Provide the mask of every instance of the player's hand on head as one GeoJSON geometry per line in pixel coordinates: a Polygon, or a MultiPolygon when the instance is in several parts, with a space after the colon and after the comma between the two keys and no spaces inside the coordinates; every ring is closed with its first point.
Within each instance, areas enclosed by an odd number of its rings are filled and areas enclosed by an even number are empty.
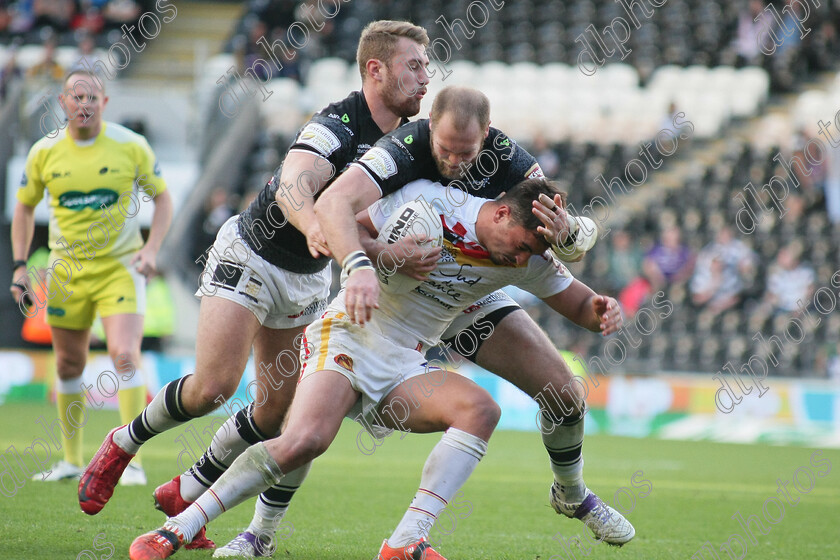
{"type": "Polygon", "coordinates": [[[434,247],[428,244],[429,239],[425,236],[412,237],[407,236],[390,245],[389,250],[395,257],[394,267],[396,271],[413,279],[422,281],[427,279],[428,274],[435,270],[442,251],[442,247],[434,247]]]}
{"type": "Polygon", "coordinates": [[[362,325],[370,320],[374,309],[379,307],[378,300],[380,290],[378,278],[374,270],[356,270],[348,277],[345,284],[345,306],[351,322],[362,325]]]}
{"type": "Polygon", "coordinates": [[[539,218],[542,223],[537,229],[538,233],[544,236],[547,242],[553,245],[562,245],[566,240],[570,232],[569,220],[566,213],[561,195],[555,194],[553,199],[544,194],[540,194],[538,200],[533,201],[532,206],[532,212],[539,218]]]}
{"type": "Polygon", "coordinates": [[[623,319],[619,303],[614,298],[603,295],[597,295],[592,298],[593,310],[600,322],[600,331],[604,336],[618,332],[623,326],[623,319]]]}
{"type": "Polygon", "coordinates": [[[131,260],[130,265],[134,266],[139,273],[148,278],[157,272],[156,259],[157,252],[148,246],[145,246],[135,254],[131,260]]]}

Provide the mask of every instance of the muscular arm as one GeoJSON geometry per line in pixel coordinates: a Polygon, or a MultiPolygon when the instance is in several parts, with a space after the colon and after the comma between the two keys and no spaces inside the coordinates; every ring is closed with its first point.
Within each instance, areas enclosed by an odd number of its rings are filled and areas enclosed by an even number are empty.
{"type": "Polygon", "coordinates": [[[619,331],[623,324],[623,319],[617,302],[614,298],[597,294],[584,284],[575,279],[572,284],[565,290],[556,294],[543,299],[543,301],[559,313],[576,324],[594,332],[600,332],[604,335],[612,334],[619,331]]]}
{"type": "MultiPolygon", "coordinates": [[[[321,225],[325,239],[337,261],[342,264],[345,258],[354,251],[365,251],[360,239],[355,215],[381,197],[381,193],[377,185],[360,168],[350,167],[326,190],[315,204],[314,211],[321,225]]],[[[362,325],[370,319],[373,309],[378,307],[379,284],[375,272],[371,270],[360,270],[350,275],[345,286],[345,299],[350,320],[362,325]]]]}
{"type": "Polygon", "coordinates": [[[297,151],[288,153],[284,161],[275,199],[289,222],[306,236],[310,252],[315,259],[321,255],[331,256],[314,211],[314,197],[332,179],[334,172],[333,166],[329,161],[317,154],[297,151]]]}
{"type": "Polygon", "coordinates": [[[379,187],[358,167],[350,167],[327,189],[315,204],[314,211],[322,225],[322,232],[336,259],[340,263],[351,252],[364,249],[360,240],[355,216],[381,197],[379,187]]]}
{"type": "Polygon", "coordinates": [[[430,272],[435,269],[442,250],[440,247],[425,247],[420,245],[425,238],[416,239],[411,236],[405,237],[392,244],[383,243],[376,239],[376,230],[371,221],[367,210],[357,213],[358,233],[364,250],[376,267],[387,271],[398,272],[417,280],[425,280],[430,272]]]}

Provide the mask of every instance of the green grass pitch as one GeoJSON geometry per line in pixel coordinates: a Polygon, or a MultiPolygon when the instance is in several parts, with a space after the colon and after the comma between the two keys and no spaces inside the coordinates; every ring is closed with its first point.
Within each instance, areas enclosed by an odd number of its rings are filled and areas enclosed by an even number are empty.
{"type": "MultiPolygon", "coordinates": [[[[432,531],[439,551],[450,560],[564,560],[574,558],[630,560],[689,559],[709,540],[723,560],[731,557],[718,548],[736,533],[747,537],[746,556],[733,539],[734,558],[800,560],[840,558],[840,450],[826,450],[811,463],[815,449],[667,441],[596,436],[584,440],[586,483],[610,504],[619,487],[628,489],[618,496],[625,512],[636,501],[628,517],[636,528],[636,538],[624,547],[565,548],[553,536],[576,537],[585,531],[580,522],[556,515],[547,503],[550,474],[547,457],[538,433],[498,432],[491,440],[488,453],[455,501],[446,525],[432,531]],[[788,485],[793,506],[783,497],[784,517],[770,500],[766,511],[778,521],[768,525],[762,512],[764,502],[777,494],[777,479],[790,481],[799,468],[798,481],[805,494],[788,485]],[[768,534],[760,535],[754,522],[755,545],[733,517],[737,511],[746,518],[757,514],[768,534]]],[[[308,480],[296,496],[286,518],[294,525],[293,535],[279,543],[275,558],[307,560],[371,560],[400,518],[417,487],[423,462],[440,435],[391,435],[370,457],[360,453],[355,441],[359,426],[347,421],[330,450],[316,462],[308,480]]],[[[148,487],[118,487],[108,506],[94,518],[82,513],[77,504],[75,483],[46,484],[28,481],[13,497],[0,496],[0,560],[99,559],[124,559],[133,538],[162,524],[164,516],[152,507],[151,490],[179,472],[174,458],[180,448],[174,441],[182,429],[160,435],[144,448],[144,465],[150,480],[148,487]]],[[[55,419],[54,409],[48,405],[10,404],[0,406],[0,457],[11,459],[6,451],[12,444],[20,451],[45,434],[35,418],[55,419]]],[[[253,512],[253,498],[211,523],[207,534],[221,546],[246,526],[253,512]]],[[[116,412],[91,412],[85,431],[86,459],[91,456],[109,428],[117,423],[116,412]]],[[[175,558],[210,559],[211,552],[183,550],[175,558]]],[[[15,460],[6,463],[20,475],[15,460]]],[[[198,420],[199,434],[208,420],[198,420]]]]}

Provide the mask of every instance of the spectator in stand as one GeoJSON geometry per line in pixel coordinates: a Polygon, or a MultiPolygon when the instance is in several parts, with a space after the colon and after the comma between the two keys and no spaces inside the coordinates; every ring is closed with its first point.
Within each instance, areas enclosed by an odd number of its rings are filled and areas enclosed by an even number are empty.
{"type": "Polygon", "coordinates": [[[71,21],[75,13],[75,4],[74,0],[34,0],[32,5],[35,18],[34,27],[48,27],[59,30],[59,32],[69,30],[71,21]]]}
{"type": "Polygon", "coordinates": [[[713,252],[712,254],[698,256],[698,261],[690,285],[693,303],[714,312],[720,312],[735,306],[740,300],[741,287],[737,275],[733,275],[731,270],[727,269],[720,253],[713,252]]]}
{"type": "Polygon", "coordinates": [[[5,3],[0,4],[0,33],[4,34],[8,31],[13,19],[13,16],[11,11],[5,3]]]}
{"type": "Polygon", "coordinates": [[[86,67],[93,68],[97,61],[101,60],[100,56],[96,51],[96,44],[93,35],[85,32],[80,35],[77,46],[77,52],[74,61],[73,69],[86,67]]]}
{"type": "Polygon", "coordinates": [[[23,73],[17,62],[17,46],[13,45],[7,53],[7,58],[2,68],[0,68],[0,102],[4,101],[9,91],[11,84],[22,77],[23,73]]]}
{"type": "Polygon", "coordinates": [[[117,29],[123,24],[130,24],[137,21],[142,13],[140,5],[135,0],[111,0],[103,5],[102,2],[96,2],[102,10],[102,14],[105,19],[105,24],[107,28],[112,28],[117,29]]]}
{"type": "Polygon", "coordinates": [[[83,31],[89,34],[96,34],[102,31],[105,23],[105,19],[99,7],[91,0],[81,0],[79,12],[76,14],[71,23],[71,29],[79,31],[83,31]]]}
{"type": "Polygon", "coordinates": [[[808,265],[800,262],[802,247],[797,240],[781,248],[768,272],[766,289],[763,304],[777,314],[792,314],[797,315],[802,313],[801,308],[808,308],[812,299],[814,288],[815,271],[808,265]],[[797,302],[802,302],[802,306],[797,302]]]}
{"type": "Polygon", "coordinates": [[[690,285],[693,304],[718,312],[731,308],[740,303],[743,293],[752,282],[755,272],[756,255],[741,241],[734,238],[732,229],[728,226],[722,226],[718,231],[715,241],[709,244],[700,251],[690,285]]]}
{"type": "MultiPolygon", "coordinates": [[[[237,213],[238,197],[231,195],[223,188],[217,187],[212,191],[205,204],[204,215],[200,232],[193,237],[193,260],[198,260],[213,243],[220,228],[230,217],[237,213]]],[[[204,262],[200,259],[199,263],[204,262]]]]}
{"type": "Polygon", "coordinates": [[[620,292],[640,275],[642,266],[643,254],[640,249],[632,245],[630,235],[625,230],[612,230],[611,243],[608,259],[608,267],[606,275],[610,292],[620,292]]]}
{"type": "Polygon", "coordinates": [[[281,27],[285,30],[289,26],[295,21],[295,12],[297,5],[297,0],[268,0],[259,3],[264,7],[256,9],[260,20],[264,22],[270,29],[281,27]]]}
{"type": "Polygon", "coordinates": [[[43,60],[29,69],[26,74],[28,79],[56,82],[61,82],[64,76],[65,72],[64,68],[57,62],[55,50],[56,48],[56,37],[51,32],[44,41],[44,56],[43,60]]]}
{"type": "Polygon", "coordinates": [[[736,62],[736,67],[751,65],[760,65],[763,55],[759,48],[758,37],[768,29],[774,29],[776,25],[771,15],[763,11],[766,5],[760,0],[752,0],[740,11],[738,18],[737,37],[735,41],[735,47],[737,55],[736,62]]]}
{"type": "Polygon", "coordinates": [[[694,256],[690,248],[683,244],[681,240],[681,230],[675,225],[670,225],[663,228],[659,241],[647,253],[643,262],[643,274],[650,284],[652,291],[657,291],[675,284],[682,284],[690,278],[694,267],[694,256]]]}

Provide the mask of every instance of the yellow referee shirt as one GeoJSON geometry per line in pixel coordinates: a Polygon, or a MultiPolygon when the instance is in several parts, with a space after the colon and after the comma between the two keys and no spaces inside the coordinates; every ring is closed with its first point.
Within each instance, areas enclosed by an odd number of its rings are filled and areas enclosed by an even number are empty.
{"type": "Polygon", "coordinates": [[[29,152],[17,199],[25,205],[36,207],[47,191],[50,210],[49,248],[59,253],[74,246],[74,253],[83,248],[87,259],[108,256],[115,257],[139,250],[143,244],[139,222],[136,217],[142,205],[167,188],[152,150],[144,137],[118,124],[103,121],[102,129],[95,139],[77,142],[67,134],[67,128],[62,129],[55,137],[46,136],[35,143],[29,152]]]}

